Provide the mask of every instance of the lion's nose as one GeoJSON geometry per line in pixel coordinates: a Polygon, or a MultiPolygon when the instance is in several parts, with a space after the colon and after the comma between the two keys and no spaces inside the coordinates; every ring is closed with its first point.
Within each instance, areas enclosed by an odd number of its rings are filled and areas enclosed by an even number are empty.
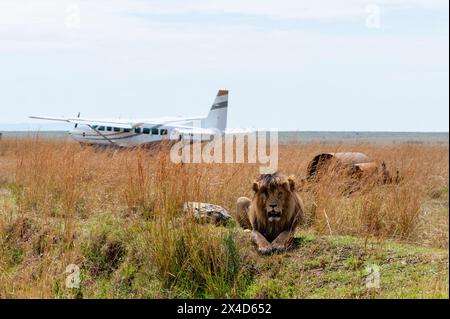
{"type": "Polygon", "coordinates": [[[277,207],[277,204],[269,204],[269,206],[273,209],[277,207]]]}

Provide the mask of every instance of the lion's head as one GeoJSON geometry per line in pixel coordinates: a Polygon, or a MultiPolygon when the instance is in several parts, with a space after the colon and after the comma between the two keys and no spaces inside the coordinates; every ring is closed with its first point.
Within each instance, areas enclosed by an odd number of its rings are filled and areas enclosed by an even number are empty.
{"type": "Polygon", "coordinates": [[[283,175],[278,173],[273,174],[265,174],[260,176],[253,184],[253,189],[255,193],[254,199],[258,208],[259,214],[264,215],[259,217],[265,219],[272,223],[289,220],[299,204],[297,195],[295,192],[295,183],[292,177],[287,178],[283,175]]]}

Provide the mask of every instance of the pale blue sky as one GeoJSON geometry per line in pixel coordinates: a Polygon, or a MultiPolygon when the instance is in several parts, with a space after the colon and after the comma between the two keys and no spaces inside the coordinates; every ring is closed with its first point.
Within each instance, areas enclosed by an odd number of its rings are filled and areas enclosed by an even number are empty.
{"type": "Polygon", "coordinates": [[[449,69],[448,0],[388,0],[374,1],[348,0],[199,0],[195,1],[181,0],[0,0],[0,123],[28,122],[27,115],[75,115],[79,110],[85,117],[147,117],[206,114],[218,89],[230,89],[229,127],[277,128],[281,130],[378,131],[448,131],[449,69]]]}

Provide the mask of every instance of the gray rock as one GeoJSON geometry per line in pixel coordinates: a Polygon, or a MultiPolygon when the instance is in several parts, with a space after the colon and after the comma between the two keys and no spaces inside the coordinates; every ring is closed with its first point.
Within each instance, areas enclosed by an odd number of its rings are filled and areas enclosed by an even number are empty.
{"type": "Polygon", "coordinates": [[[217,225],[222,224],[226,224],[226,222],[232,218],[228,211],[222,207],[217,205],[207,203],[195,202],[185,202],[184,205],[184,213],[193,213],[196,219],[200,221],[205,222],[212,223],[217,225]]]}
{"type": "Polygon", "coordinates": [[[2,188],[0,188],[0,196],[6,197],[10,197],[12,194],[9,190],[2,188]]]}

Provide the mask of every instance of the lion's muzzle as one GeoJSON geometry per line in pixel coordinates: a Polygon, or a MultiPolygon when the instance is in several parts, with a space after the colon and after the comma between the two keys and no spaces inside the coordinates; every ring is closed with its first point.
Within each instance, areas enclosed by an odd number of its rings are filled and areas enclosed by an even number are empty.
{"type": "Polygon", "coordinates": [[[268,212],[268,219],[270,222],[279,221],[281,218],[281,212],[278,212],[274,210],[272,210],[268,212]]]}

